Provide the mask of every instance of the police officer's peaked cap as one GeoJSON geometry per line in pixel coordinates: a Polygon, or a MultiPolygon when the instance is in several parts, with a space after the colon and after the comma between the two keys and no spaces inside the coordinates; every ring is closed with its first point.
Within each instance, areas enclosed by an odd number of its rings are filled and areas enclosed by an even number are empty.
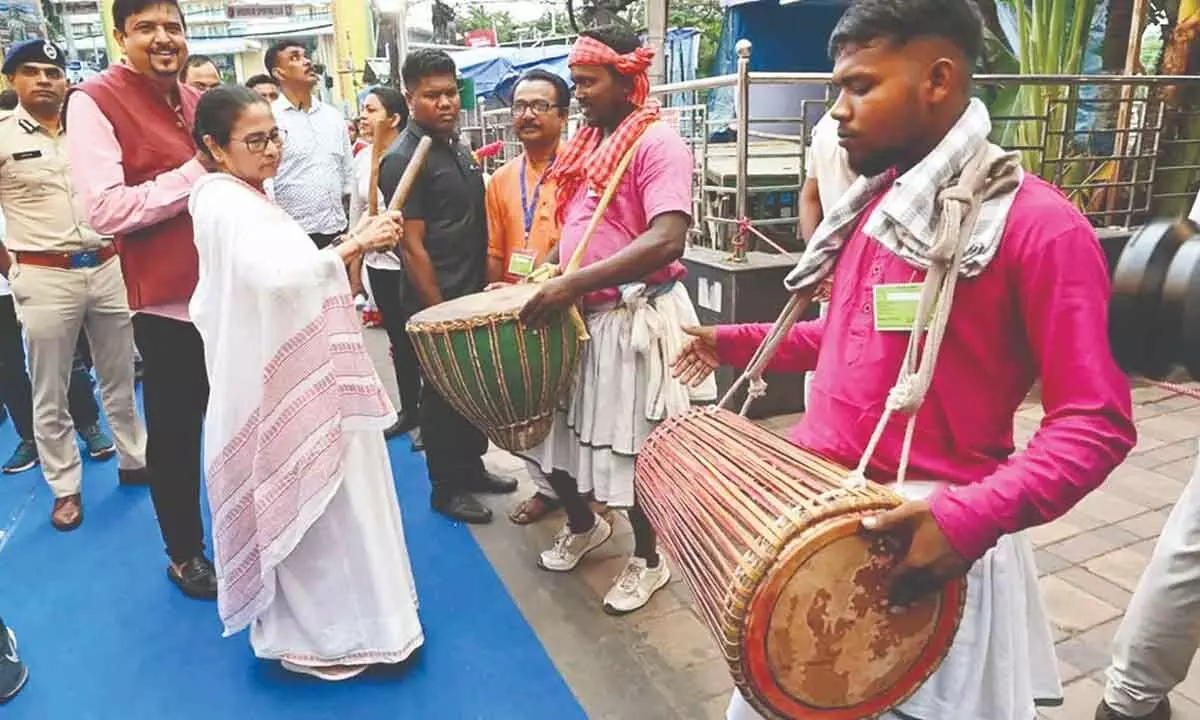
{"type": "Polygon", "coordinates": [[[43,39],[28,39],[13,45],[6,55],[1,72],[6,75],[12,75],[22,63],[33,62],[55,65],[65,70],[66,66],[66,56],[63,50],[53,43],[43,39]]]}

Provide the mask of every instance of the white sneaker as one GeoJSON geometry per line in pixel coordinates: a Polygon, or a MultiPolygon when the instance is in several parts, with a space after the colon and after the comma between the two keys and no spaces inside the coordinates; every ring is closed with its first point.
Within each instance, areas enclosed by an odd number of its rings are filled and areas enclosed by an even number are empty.
{"type": "Polygon", "coordinates": [[[604,609],[607,613],[617,615],[635,611],[646,605],[654,593],[666,586],[670,579],[670,572],[664,558],[660,555],[658,567],[649,568],[644,559],[636,557],[631,558],[604,598],[604,609]]]}
{"type": "Polygon", "coordinates": [[[597,515],[593,526],[588,532],[575,534],[570,531],[569,526],[565,523],[555,537],[553,546],[539,555],[539,566],[543,569],[556,572],[567,572],[575,568],[587,554],[607,541],[612,535],[612,525],[597,515]]]}

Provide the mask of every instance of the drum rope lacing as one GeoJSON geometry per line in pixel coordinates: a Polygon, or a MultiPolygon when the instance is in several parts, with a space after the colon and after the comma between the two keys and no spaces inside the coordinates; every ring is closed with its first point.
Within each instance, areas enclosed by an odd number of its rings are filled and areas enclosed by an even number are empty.
{"type": "MultiPolygon", "coordinates": [[[[860,487],[866,483],[866,469],[893,414],[899,411],[908,415],[896,478],[897,491],[902,491],[910,455],[917,413],[928,391],[949,318],[964,248],[969,240],[983,202],[1011,189],[1006,176],[993,176],[987,163],[988,151],[986,145],[974,155],[963,170],[956,185],[942,189],[938,194],[939,214],[933,243],[929,253],[930,267],[923,282],[914,323],[897,381],[888,394],[882,414],[858,464],[844,480],[848,487],[860,487]]],[[[747,396],[740,413],[745,416],[753,400],[764,395],[768,386],[762,376],[779,346],[807,307],[816,291],[815,287],[795,293],[751,359],[744,373],[729,389],[719,404],[724,407],[743,382],[747,382],[747,396]]]]}

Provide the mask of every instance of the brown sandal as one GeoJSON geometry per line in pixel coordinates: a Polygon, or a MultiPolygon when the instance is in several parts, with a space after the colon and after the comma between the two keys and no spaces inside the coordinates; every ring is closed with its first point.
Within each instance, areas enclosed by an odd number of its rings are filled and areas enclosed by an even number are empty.
{"type": "Polygon", "coordinates": [[[83,516],[81,496],[79,493],[55,499],[51,517],[52,526],[61,531],[69,531],[75,529],[81,524],[83,516]]]}
{"type": "Polygon", "coordinates": [[[540,493],[537,493],[520,504],[510,513],[509,518],[514,524],[525,525],[538,521],[550,513],[558,509],[561,505],[557,499],[551,498],[540,493]]]}

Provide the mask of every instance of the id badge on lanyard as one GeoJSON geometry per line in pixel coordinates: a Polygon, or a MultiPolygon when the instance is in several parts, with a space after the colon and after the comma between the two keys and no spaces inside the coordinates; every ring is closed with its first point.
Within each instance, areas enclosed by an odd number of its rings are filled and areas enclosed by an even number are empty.
{"type": "Polygon", "coordinates": [[[521,159],[520,186],[523,215],[524,242],[523,249],[512,253],[507,271],[510,275],[523,278],[527,276],[533,271],[536,260],[536,252],[529,248],[529,239],[536,212],[542,184],[546,174],[553,163],[553,157],[533,187],[532,198],[528,198],[527,187],[527,171],[526,158],[523,154],[521,159]]]}

